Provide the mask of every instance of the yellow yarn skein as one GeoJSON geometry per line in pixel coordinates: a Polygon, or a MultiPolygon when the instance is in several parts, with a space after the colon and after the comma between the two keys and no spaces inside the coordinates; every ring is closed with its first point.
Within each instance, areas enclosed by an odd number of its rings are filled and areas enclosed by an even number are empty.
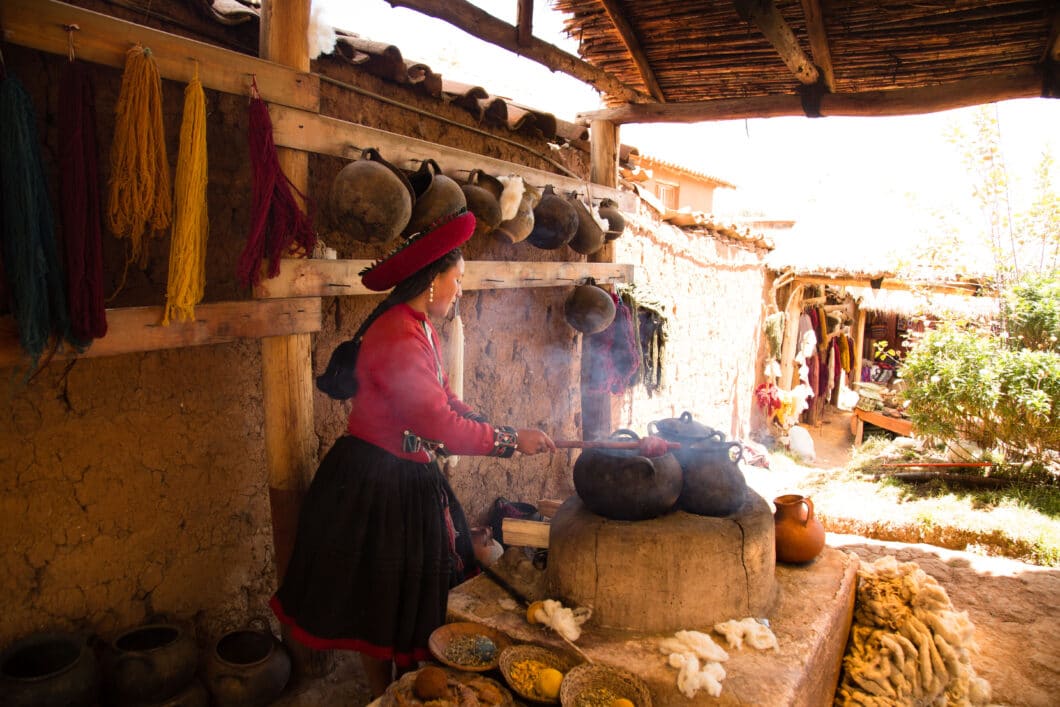
{"type": "Polygon", "coordinates": [[[208,162],[207,158],[205,97],[196,66],[195,76],[185,89],[185,99],[176,172],[176,208],[170,252],[167,291],[167,302],[164,310],[163,325],[168,325],[172,316],[183,320],[195,320],[194,307],[203,299],[205,282],[205,257],[209,228],[207,202],[208,162]]]}
{"type": "Polygon", "coordinates": [[[172,201],[162,111],[160,74],[149,49],[136,45],[128,51],[116,112],[115,132],[111,152],[111,169],[107,216],[108,227],[117,238],[129,238],[131,248],[129,262],[138,262],[142,269],[147,264],[147,249],[143,244],[143,237],[148,228],[156,233],[167,228],[171,223],[172,201]]]}

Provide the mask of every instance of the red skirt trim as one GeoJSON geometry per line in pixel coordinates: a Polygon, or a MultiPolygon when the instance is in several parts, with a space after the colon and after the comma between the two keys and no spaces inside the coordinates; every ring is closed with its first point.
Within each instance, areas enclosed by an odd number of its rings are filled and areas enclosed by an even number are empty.
{"type": "Polygon", "coordinates": [[[285,613],[277,597],[273,596],[268,604],[280,622],[289,627],[291,636],[300,643],[314,650],[353,650],[378,660],[392,660],[399,667],[412,667],[419,661],[431,660],[432,656],[428,650],[420,648],[415,649],[410,653],[396,653],[392,647],[378,646],[358,639],[346,638],[322,638],[309,633],[300,627],[294,619],[285,613]]]}

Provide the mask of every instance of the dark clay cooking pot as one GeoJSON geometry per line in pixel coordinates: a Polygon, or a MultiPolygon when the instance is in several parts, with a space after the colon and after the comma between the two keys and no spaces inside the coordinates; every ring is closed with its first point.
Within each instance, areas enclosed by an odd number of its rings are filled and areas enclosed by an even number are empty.
{"type": "Polygon", "coordinates": [[[694,514],[708,516],[726,516],[739,510],[745,501],[747,488],[745,478],[737,463],[742,459],[742,444],[737,441],[726,442],[723,433],[694,421],[690,413],[686,411],[678,418],[657,421],[649,424],[649,433],[655,428],[655,433],[667,440],[681,443],[682,447],[673,453],[680,465],[683,473],[683,489],[677,504],[678,508],[694,514]]]}
{"type": "Polygon", "coordinates": [[[0,653],[0,704],[12,707],[90,707],[98,703],[98,679],[96,658],[87,638],[76,634],[61,632],[42,632],[29,635],[14,642],[0,653]]]}
{"type": "MultiPolygon", "coordinates": [[[[589,510],[606,518],[631,521],[651,519],[671,511],[681,493],[683,483],[681,467],[671,452],[652,458],[641,456],[637,449],[584,449],[576,461],[573,470],[573,480],[577,493],[589,510]]],[[[609,438],[620,440],[638,440],[638,436],[630,430],[618,430],[609,438]]]]}
{"type": "Polygon", "coordinates": [[[121,707],[162,701],[170,698],[185,688],[195,675],[198,661],[198,647],[192,632],[180,623],[157,620],[123,632],[107,648],[104,659],[104,672],[108,695],[111,704],[121,707]]]}
{"type": "Polygon", "coordinates": [[[275,701],[283,691],[291,675],[291,660],[285,648],[274,636],[263,618],[254,618],[251,623],[257,626],[229,632],[216,641],[212,650],[206,658],[205,669],[206,684],[216,707],[264,707],[275,701]]]}

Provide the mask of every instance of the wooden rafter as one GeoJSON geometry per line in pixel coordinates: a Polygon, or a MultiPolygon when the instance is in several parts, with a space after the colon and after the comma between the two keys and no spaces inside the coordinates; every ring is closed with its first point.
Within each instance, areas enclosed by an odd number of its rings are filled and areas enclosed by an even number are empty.
{"type": "Polygon", "coordinates": [[[532,41],[533,35],[533,0],[518,0],[517,11],[517,23],[516,28],[517,44],[521,47],[528,47],[532,41]]]}
{"type": "Polygon", "coordinates": [[[653,97],[660,102],[665,102],[665,97],[661,87],[637,37],[634,30],[615,0],[600,0],[606,14],[618,33],[641,77],[653,97]]]}
{"type": "Polygon", "coordinates": [[[1060,11],[1057,11],[1053,17],[1049,38],[1047,42],[1046,50],[1044,54],[1044,58],[1054,61],[1060,61],[1060,11]]]}
{"type": "Polygon", "coordinates": [[[814,62],[820,72],[821,79],[828,92],[834,92],[834,74],[827,33],[823,19],[823,15],[820,5],[820,0],[802,0],[803,11],[807,29],[807,34],[814,62]]]}
{"type": "Polygon", "coordinates": [[[790,27],[776,8],[771,0],[733,0],[736,10],[744,20],[752,22],[756,25],[777,52],[782,60],[800,83],[808,85],[816,84],[820,75],[818,69],[799,46],[798,41],[790,27]]]}
{"type": "MultiPolygon", "coordinates": [[[[1002,76],[961,80],[929,87],[873,91],[854,94],[825,94],[821,97],[820,113],[824,116],[876,117],[921,114],[1011,99],[1041,96],[1041,77],[1036,69],[1029,67],[1021,72],[1002,76]]],[[[760,118],[805,115],[799,95],[789,94],[682,103],[627,105],[579,114],[579,121],[585,123],[602,119],[620,124],[665,122],[690,123],[703,121],[760,118]]]]}
{"type": "Polygon", "coordinates": [[[390,5],[404,7],[444,21],[473,36],[544,65],[551,70],[565,73],[593,86],[598,90],[613,97],[632,103],[654,102],[652,97],[625,84],[612,75],[550,44],[531,36],[529,46],[519,46],[516,28],[464,0],[386,0],[390,5]]]}

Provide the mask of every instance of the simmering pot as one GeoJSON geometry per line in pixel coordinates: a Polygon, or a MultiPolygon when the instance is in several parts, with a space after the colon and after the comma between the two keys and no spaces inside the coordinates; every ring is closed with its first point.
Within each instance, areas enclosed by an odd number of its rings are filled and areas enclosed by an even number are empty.
{"type": "MultiPolygon", "coordinates": [[[[573,478],[575,489],[585,505],[590,511],[610,519],[634,521],[655,518],[672,510],[681,493],[683,484],[681,467],[672,453],[650,458],[639,454],[639,450],[588,448],[581,453],[574,465],[573,478]]],[[[639,440],[638,436],[630,430],[618,430],[611,435],[611,439],[639,440]]]]}
{"type": "Polygon", "coordinates": [[[737,441],[726,442],[723,433],[693,420],[691,413],[684,411],[680,418],[661,420],[649,424],[649,434],[654,427],[658,435],[669,441],[680,442],[682,447],[673,453],[682,468],[684,481],[681,495],[677,502],[677,507],[691,513],[707,516],[725,516],[737,511],[744,504],[747,489],[746,481],[737,463],[742,459],[742,444],[737,441]]]}

